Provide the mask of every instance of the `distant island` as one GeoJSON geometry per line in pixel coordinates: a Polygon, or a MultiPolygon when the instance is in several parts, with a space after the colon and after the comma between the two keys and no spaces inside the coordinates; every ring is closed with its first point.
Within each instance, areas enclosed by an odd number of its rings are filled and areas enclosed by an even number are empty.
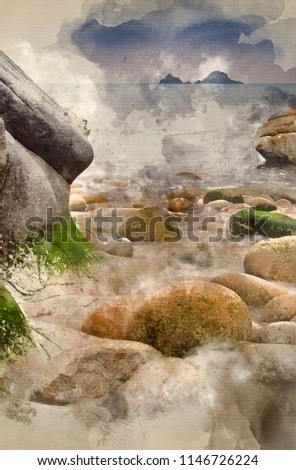
{"type": "MultiPolygon", "coordinates": [[[[207,76],[207,77],[202,80],[197,80],[199,81],[194,82],[194,84],[243,84],[243,82],[232,80],[226,73],[218,71],[214,71],[207,76]]],[[[188,81],[186,82],[182,82],[182,81],[179,77],[175,77],[171,74],[168,74],[166,77],[160,80],[159,84],[190,84],[192,83],[188,81]]]]}
{"type": "Polygon", "coordinates": [[[159,84],[183,84],[183,82],[177,77],[172,76],[174,75],[168,74],[165,78],[160,80],[159,84]]]}

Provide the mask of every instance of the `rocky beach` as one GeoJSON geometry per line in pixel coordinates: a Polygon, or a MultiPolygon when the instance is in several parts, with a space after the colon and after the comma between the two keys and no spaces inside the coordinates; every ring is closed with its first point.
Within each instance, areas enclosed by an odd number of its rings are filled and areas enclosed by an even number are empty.
{"type": "MultiPolygon", "coordinates": [[[[260,104],[246,103],[249,129],[242,131],[243,148],[249,146],[248,153],[224,165],[222,175],[218,176],[217,160],[202,164],[197,158],[206,151],[203,140],[200,152],[190,143],[169,135],[164,123],[169,127],[174,110],[168,105],[174,85],[149,87],[149,100],[155,91],[155,101],[164,92],[161,138],[163,162],[159,164],[131,158],[130,166],[107,159],[102,165],[90,122],[61,106],[44,92],[5,53],[0,54],[0,156],[2,263],[0,290],[0,424],[7,430],[1,444],[3,449],[295,449],[296,325],[296,192],[294,188],[296,111],[293,93],[278,88],[255,92],[265,94],[260,104]],[[239,175],[231,173],[247,161],[239,175]]],[[[210,108],[224,110],[219,85],[197,85],[203,87],[198,110],[204,115],[210,108]]],[[[220,142],[220,155],[225,155],[224,146],[229,145],[232,157],[243,122],[231,140],[220,142]]],[[[194,103],[193,85],[184,85],[180,92],[184,103],[194,103]]],[[[127,141],[134,124],[131,119],[125,130],[127,141]]],[[[138,111],[142,109],[143,95],[138,95],[138,111]]],[[[235,84],[236,91],[245,85],[235,84]]]]}

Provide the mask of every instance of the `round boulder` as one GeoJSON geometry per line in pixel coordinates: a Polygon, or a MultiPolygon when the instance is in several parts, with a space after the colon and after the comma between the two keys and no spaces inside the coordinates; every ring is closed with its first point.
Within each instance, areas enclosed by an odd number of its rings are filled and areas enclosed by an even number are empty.
{"type": "Polygon", "coordinates": [[[225,287],[202,281],[188,281],[173,286],[167,290],[160,291],[154,296],[146,301],[134,314],[129,324],[127,339],[143,342],[153,346],[167,356],[177,356],[181,357],[193,346],[210,342],[230,340],[239,341],[251,338],[252,332],[251,320],[247,306],[235,293],[225,287]]]}
{"type": "Polygon", "coordinates": [[[88,334],[104,338],[117,339],[124,339],[127,333],[128,323],[131,317],[133,308],[132,298],[129,298],[125,296],[118,296],[116,299],[96,306],[91,306],[85,316],[82,323],[82,331],[88,334]]]}
{"type": "Polygon", "coordinates": [[[185,212],[194,207],[194,202],[184,198],[175,198],[168,201],[168,210],[174,212],[185,212]]]}
{"type": "Polygon", "coordinates": [[[70,195],[69,202],[69,208],[70,212],[75,211],[79,212],[83,212],[86,210],[87,206],[86,201],[81,196],[74,194],[72,195],[70,195]]]}
{"type": "Polygon", "coordinates": [[[292,207],[292,203],[289,200],[285,199],[280,199],[276,201],[275,202],[275,203],[278,209],[288,209],[292,207]]]}
{"type": "Polygon", "coordinates": [[[44,374],[34,386],[34,390],[32,390],[31,399],[40,403],[63,405],[85,399],[98,398],[108,393],[112,393],[119,385],[129,379],[135,369],[139,366],[151,360],[161,357],[158,351],[146,345],[125,341],[104,339],[98,340],[95,344],[87,346],[75,348],[62,352],[54,358],[49,360],[44,368],[44,374]]]}
{"type": "Polygon", "coordinates": [[[286,321],[281,322],[271,323],[263,327],[257,332],[256,337],[256,342],[260,343],[283,344],[289,344],[296,345],[296,324],[292,322],[286,321]]]}
{"type": "Polygon", "coordinates": [[[285,295],[280,295],[274,298],[267,303],[262,310],[260,314],[260,321],[265,322],[290,321],[296,314],[296,294],[283,294],[285,295]]]}
{"type": "Polygon", "coordinates": [[[257,210],[270,211],[278,210],[277,209],[277,205],[273,202],[272,202],[268,199],[261,197],[257,196],[259,197],[247,197],[244,199],[246,203],[257,210]]]}
{"type": "Polygon", "coordinates": [[[236,292],[247,305],[258,307],[263,306],[275,297],[287,293],[287,290],[272,283],[251,275],[240,273],[231,272],[214,277],[211,282],[222,285],[236,292]]]}
{"type": "Polygon", "coordinates": [[[206,204],[206,208],[210,208],[219,211],[224,208],[229,207],[231,203],[228,201],[221,199],[220,200],[216,200],[209,202],[206,204]]]}
{"type": "Polygon", "coordinates": [[[267,241],[261,241],[255,244],[251,247],[244,260],[244,266],[245,272],[268,280],[272,280],[294,282],[296,281],[296,236],[286,236],[286,237],[271,239],[267,241]]]}
{"type": "Polygon", "coordinates": [[[117,390],[124,398],[139,414],[156,415],[174,406],[182,406],[191,398],[198,397],[201,387],[201,375],[199,370],[188,362],[182,359],[176,358],[158,358],[138,367],[127,382],[126,382],[117,390]]]}

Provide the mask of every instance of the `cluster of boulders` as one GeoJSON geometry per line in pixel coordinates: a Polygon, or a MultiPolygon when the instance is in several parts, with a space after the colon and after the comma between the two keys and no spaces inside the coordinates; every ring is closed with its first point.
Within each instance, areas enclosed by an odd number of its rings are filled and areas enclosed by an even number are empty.
{"type": "Polygon", "coordinates": [[[84,131],[71,116],[68,111],[62,108],[39,88],[14,62],[2,52],[0,52],[0,161],[1,211],[0,219],[3,253],[10,251],[13,244],[18,243],[26,237],[29,229],[37,221],[42,221],[45,226],[48,208],[53,217],[69,217],[69,195],[70,185],[77,176],[93,161],[93,151],[85,136],[84,131]]]}

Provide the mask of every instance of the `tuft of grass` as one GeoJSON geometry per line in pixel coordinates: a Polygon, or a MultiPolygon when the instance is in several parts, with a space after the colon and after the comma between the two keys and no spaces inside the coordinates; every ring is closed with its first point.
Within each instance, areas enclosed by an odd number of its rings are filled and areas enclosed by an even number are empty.
{"type": "Polygon", "coordinates": [[[39,273],[44,267],[49,274],[58,274],[73,269],[79,269],[84,270],[91,266],[93,262],[100,262],[105,259],[105,255],[94,248],[83,236],[76,226],[72,218],[70,218],[56,222],[52,228],[47,227],[41,230],[40,233],[29,234],[22,243],[20,243],[10,252],[9,257],[6,261],[5,266],[7,273],[17,267],[29,267],[33,268],[37,261],[37,266],[39,273]]]}
{"type": "Polygon", "coordinates": [[[23,354],[28,346],[32,343],[30,326],[25,316],[11,295],[1,283],[0,286],[0,361],[14,355],[18,355],[23,354]]]}

